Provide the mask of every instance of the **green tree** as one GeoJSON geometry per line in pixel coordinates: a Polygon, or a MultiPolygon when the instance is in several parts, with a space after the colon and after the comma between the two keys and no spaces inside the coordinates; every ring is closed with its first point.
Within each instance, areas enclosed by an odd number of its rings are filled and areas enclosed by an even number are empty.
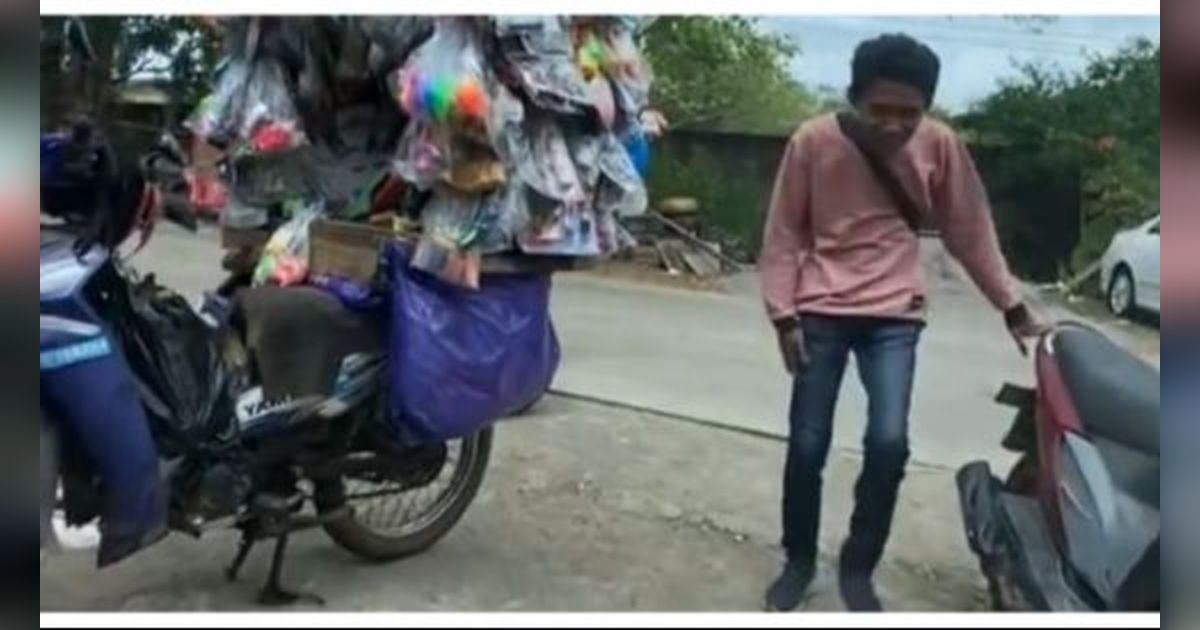
{"type": "Polygon", "coordinates": [[[645,32],[644,51],[655,72],[652,102],[663,111],[677,128],[772,134],[786,134],[818,110],[817,98],[791,76],[788,65],[800,48],[788,38],[763,32],[754,19],[741,17],[674,16],[656,19],[645,32]]]}
{"type": "Polygon", "coordinates": [[[1012,171],[1079,172],[1082,179],[1083,204],[1082,233],[1070,267],[1077,269],[1100,255],[1116,230],[1136,224],[1157,211],[1159,170],[1160,72],[1160,46],[1146,40],[1137,40],[1111,55],[1094,57],[1084,71],[1073,75],[1041,66],[1024,66],[1019,78],[1008,82],[958,120],[976,142],[984,146],[1016,147],[1022,151],[1022,159],[1009,167],[1012,171]]]}
{"type": "Polygon", "coordinates": [[[64,76],[63,55],[69,53],[62,39],[64,19],[60,17],[44,17],[41,22],[42,84],[55,92],[47,101],[44,124],[53,124],[64,115],[80,108],[100,117],[110,113],[117,91],[132,80],[151,73],[162,79],[176,107],[183,112],[196,104],[208,88],[219,53],[218,42],[193,19],[180,16],[88,16],[81,19],[95,55],[85,75],[75,82],[64,76]]]}

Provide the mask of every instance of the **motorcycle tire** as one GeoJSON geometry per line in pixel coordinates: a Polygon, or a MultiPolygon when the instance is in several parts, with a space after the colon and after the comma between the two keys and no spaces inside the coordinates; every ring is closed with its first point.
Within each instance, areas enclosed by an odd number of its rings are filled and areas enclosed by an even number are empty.
{"type": "Polygon", "coordinates": [[[438,510],[432,515],[426,515],[416,530],[396,534],[373,527],[355,514],[353,501],[347,506],[343,486],[331,492],[317,492],[316,497],[318,512],[325,513],[349,506],[344,515],[323,525],[325,531],[338,546],[365,560],[373,562],[390,562],[417,555],[427,550],[444,537],[459,521],[475,498],[482,484],[490,458],[494,431],[489,427],[462,440],[462,449],[445,494],[438,501],[438,510]]]}

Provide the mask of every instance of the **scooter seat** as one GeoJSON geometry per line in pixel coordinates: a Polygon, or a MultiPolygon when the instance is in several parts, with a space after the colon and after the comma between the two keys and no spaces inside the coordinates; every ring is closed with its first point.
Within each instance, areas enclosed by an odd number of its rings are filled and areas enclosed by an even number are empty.
{"type": "Polygon", "coordinates": [[[235,323],[241,329],[266,397],[272,400],[287,398],[327,397],[333,394],[340,367],[345,357],[360,353],[378,353],[383,346],[385,337],[381,319],[346,309],[337,297],[316,288],[264,286],[243,291],[236,298],[235,323]]]}
{"type": "Polygon", "coordinates": [[[1068,326],[1058,331],[1053,338],[1055,355],[1064,380],[1085,431],[1157,457],[1160,449],[1160,403],[1159,372],[1094,329],[1081,326],[1068,326]]]}

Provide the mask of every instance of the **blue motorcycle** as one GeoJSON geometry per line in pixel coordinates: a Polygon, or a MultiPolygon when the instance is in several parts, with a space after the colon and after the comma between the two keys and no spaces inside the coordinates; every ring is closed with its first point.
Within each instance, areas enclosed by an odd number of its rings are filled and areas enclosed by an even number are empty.
{"type": "Polygon", "coordinates": [[[57,511],[69,527],[100,522],[99,567],[110,566],[178,531],[197,538],[216,528],[236,528],[242,540],[226,577],[234,580],[256,542],[275,541],[270,574],[258,602],[270,606],[320,598],[286,591],[279,583],[289,535],[299,530],[322,527],[338,546],[371,561],[394,561],[429,549],[457,523],[476,495],[488,464],[492,441],[490,428],[451,443],[410,445],[386,431],[383,341],[376,316],[347,310],[336,297],[315,289],[247,288],[231,298],[210,294],[199,313],[185,299],[127,266],[116,252],[137,227],[152,228],[156,195],[146,164],[123,169],[91,132],[42,138],[42,212],[61,219],[59,226],[43,226],[40,259],[40,404],[42,420],[43,547],[52,536],[49,518],[57,511]],[[306,352],[281,360],[275,350],[299,347],[306,352]]]}

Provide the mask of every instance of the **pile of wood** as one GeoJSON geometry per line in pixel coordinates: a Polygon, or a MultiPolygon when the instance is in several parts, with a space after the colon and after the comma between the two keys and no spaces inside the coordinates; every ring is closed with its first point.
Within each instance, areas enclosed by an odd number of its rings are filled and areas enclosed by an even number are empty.
{"type": "Polygon", "coordinates": [[[622,219],[623,223],[639,243],[631,255],[635,261],[663,269],[672,275],[688,275],[704,278],[711,278],[743,269],[741,264],[722,253],[719,245],[701,239],[697,234],[699,222],[699,207],[695,200],[686,198],[665,199],[657,208],[641,216],[622,219]]]}

